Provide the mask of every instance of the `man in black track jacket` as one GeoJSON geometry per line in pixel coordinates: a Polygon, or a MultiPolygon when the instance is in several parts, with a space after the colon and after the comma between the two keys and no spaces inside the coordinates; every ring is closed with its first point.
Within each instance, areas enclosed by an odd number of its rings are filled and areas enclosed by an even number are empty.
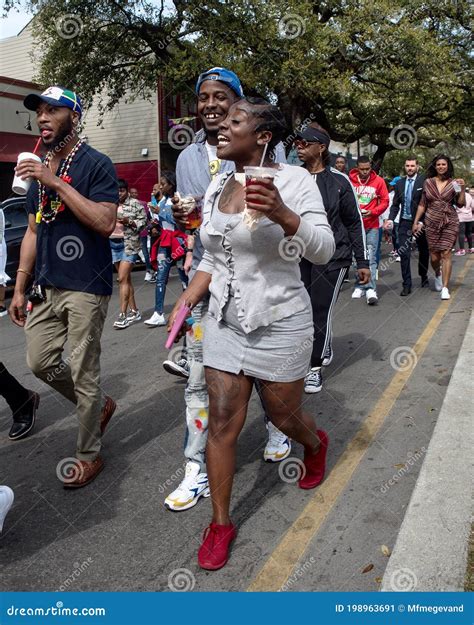
{"type": "Polygon", "coordinates": [[[370,278],[369,261],[366,247],[365,234],[362,218],[354,191],[348,177],[339,171],[329,166],[329,134],[317,124],[313,123],[302,131],[297,133],[295,142],[298,154],[315,181],[321,193],[329,222],[334,234],[337,249],[327,265],[314,265],[305,259],[301,260],[301,275],[312,300],[314,329],[314,339],[310,370],[305,379],[305,393],[318,393],[322,388],[321,367],[329,365],[333,358],[332,345],[332,316],[339,292],[354,255],[357,263],[357,271],[361,284],[367,284],[370,278]]]}

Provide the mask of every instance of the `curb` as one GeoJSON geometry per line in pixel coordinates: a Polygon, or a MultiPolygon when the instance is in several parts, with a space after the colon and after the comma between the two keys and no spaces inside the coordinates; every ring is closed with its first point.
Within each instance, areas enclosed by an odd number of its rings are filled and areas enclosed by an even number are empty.
{"type": "Polygon", "coordinates": [[[464,586],[473,503],[471,495],[473,468],[473,416],[472,385],[474,366],[474,313],[471,316],[434,431],[396,542],[381,584],[381,591],[464,591],[464,586]]]}

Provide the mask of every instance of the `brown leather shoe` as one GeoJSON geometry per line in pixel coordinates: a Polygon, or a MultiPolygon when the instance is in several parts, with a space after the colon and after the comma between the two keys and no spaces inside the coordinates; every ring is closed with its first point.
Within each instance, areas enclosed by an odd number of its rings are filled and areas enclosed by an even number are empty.
{"type": "Polygon", "coordinates": [[[64,488],[80,488],[87,485],[94,480],[104,467],[104,462],[99,456],[93,461],[83,461],[76,459],[74,465],[68,470],[67,475],[60,477],[60,478],[63,483],[64,488]]]}
{"type": "Polygon", "coordinates": [[[107,396],[105,397],[106,401],[102,410],[100,424],[101,434],[103,434],[106,428],[116,409],[116,403],[111,397],[107,396]]]}

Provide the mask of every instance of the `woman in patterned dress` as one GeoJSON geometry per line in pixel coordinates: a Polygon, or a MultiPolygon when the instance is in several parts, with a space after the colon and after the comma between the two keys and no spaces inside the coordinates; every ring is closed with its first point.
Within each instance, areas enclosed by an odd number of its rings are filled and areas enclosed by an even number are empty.
{"type": "Polygon", "coordinates": [[[465,205],[465,184],[463,179],[454,179],[454,169],[451,159],[444,155],[437,155],[428,167],[421,200],[417,210],[413,231],[415,235],[425,228],[430,252],[432,266],[435,273],[435,289],[441,292],[441,299],[446,300],[450,299],[449,284],[452,266],[451,251],[455,244],[458,235],[459,221],[454,205],[461,207],[465,205]],[[424,224],[419,220],[425,215],[424,224]]]}

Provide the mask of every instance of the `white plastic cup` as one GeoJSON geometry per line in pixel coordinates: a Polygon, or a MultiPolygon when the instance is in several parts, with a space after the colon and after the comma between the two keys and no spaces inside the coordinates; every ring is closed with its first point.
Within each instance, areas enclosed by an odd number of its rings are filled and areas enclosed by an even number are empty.
{"type": "Polygon", "coordinates": [[[455,192],[458,193],[461,191],[461,186],[457,181],[453,181],[452,184],[453,187],[455,192]]]}
{"type": "MultiPolygon", "coordinates": [[[[33,178],[22,179],[15,175],[12,185],[12,191],[19,195],[26,195],[30,187],[33,178]]],[[[41,158],[36,154],[27,152],[19,153],[17,160],[17,164],[25,160],[34,160],[41,163],[41,158]]]]}

